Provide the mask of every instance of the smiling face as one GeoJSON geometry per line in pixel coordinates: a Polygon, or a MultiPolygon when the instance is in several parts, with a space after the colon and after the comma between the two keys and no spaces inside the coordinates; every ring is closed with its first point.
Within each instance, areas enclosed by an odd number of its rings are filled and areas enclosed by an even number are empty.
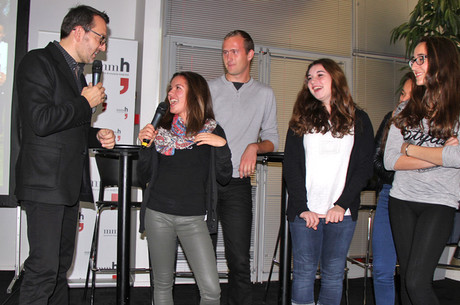
{"type": "MultiPolygon", "coordinates": [[[[412,64],[411,68],[416,78],[416,84],[420,86],[425,85],[426,81],[426,77],[428,70],[428,58],[424,58],[423,64],[419,65],[416,61],[412,64]]],[[[413,57],[416,58],[421,56],[425,56],[427,55],[427,51],[426,42],[421,42],[415,47],[413,57]]]]}
{"type": "Polygon", "coordinates": [[[188,111],[187,102],[188,84],[186,79],[184,76],[178,75],[172,79],[170,86],[171,86],[168,94],[168,98],[170,105],[170,113],[179,115],[183,119],[186,124],[187,120],[187,113],[188,111]]]}
{"type": "Polygon", "coordinates": [[[247,82],[250,77],[250,64],[252,59],[254,55],[254,51],[250,49],[247,54],[244,43],[244,38],[239,35],[226,38],[223,43],[222,50],[223,62],[227,72],[226,74],[227,80],[234,82],[247,82]]]}
{"type": "Polygon", "coordinates": [[[324,104],[328,110],[330,110],[331,92],[332,80],[331,76],[321,64],[316,64],[311,67],[307,74],[307,85],[309,90],[313,96],[324,104]]]}
{"type": "MultiPolygon", "coordinates": [[[[101,51],[106,51],[106,44],[101,44],[101,37],[96,34],[97,33],[107,38],[107,26],[104,20],[99,16],[95,15],[93,21],[94,26],[91,28],[95,32],[89,31],[84,33],[79,44],[77,48],[77,56],[76,61],[82,63],[92,63],[95,59],[97,54],[101,51]]],[[[84,31],[82,27],[79,28],[84,31]]]]}

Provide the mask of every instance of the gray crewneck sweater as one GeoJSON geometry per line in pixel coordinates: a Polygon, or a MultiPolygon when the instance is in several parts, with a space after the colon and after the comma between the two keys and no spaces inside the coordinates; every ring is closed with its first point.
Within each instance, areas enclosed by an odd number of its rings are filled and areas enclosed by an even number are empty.
{"type": "MultiPolygon", "coordinates": [[[[442,152],[443,166],[436,166],[431,168],[415,170],[396,170],[395,176],[389,196],[402,200],[443,205],[458,209],[460,196],[460,145],[444,147],[442,152]]],[[[404,135],[401,134],[401,130],[392,125],[389,132],[385,149],[384,162],[386,170],[394,170],[394,166],[401,155],[401,147],[404,142],[409,142],[410,144],[427,147],[443,147],[445,140],[434,138],[428,134],[428,129],[427,122],[423,121],[423,128],[406,131],[404,135]]],[[[399,106],[397,112],[401,111],[405,105],[405,102],[399,106]]]]}
{"type": "Polygon", "coordinates": [[[258,142],[259,137],[261,141],[268,140],[272,142],[277,150],[279,141],[276,117],[276,101],[272,88],[257,81],[252,78],[238,90],[234,87],[233,83],[228,81],[223,74],[221,77],[209,81],[209,85],[213,101],[213,108],[217,122],[222,126],[226,134],[228,142],[232,155],[233,177],[239,177],[238,169],[240,164],[241,157],[248,144],[258,142]]]}

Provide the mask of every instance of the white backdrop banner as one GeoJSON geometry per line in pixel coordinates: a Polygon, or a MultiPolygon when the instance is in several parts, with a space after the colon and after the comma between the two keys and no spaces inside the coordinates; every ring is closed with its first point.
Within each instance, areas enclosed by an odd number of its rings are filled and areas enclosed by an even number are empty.
{"type": "MultiPolygon", "coordinates": [[[[134,126],[137,55],[138,42],[134,41],[115,39],[109,39],[108,50],[105,54],[107,58],[101,58],[103,69],[101,80],[106,90],[107,100],[97,107],[93,123],[93,127],[108,128],[114,131],[117,144],[134,144],[134,126]]],[[[98,267],[104,269],[112,269],[116,267],[117,255],[117,210],[106,210],[101,213],[98,248],[98,267]]],[[[80,248],[80,237],[77,245],[73,271],[69,276],[69,280],[79,282],[86,277],[92,234],[85,234],[80,230],[82,244],[80,248]]],[[[94,198],[98,199],[100,180],[95,160],[92,156],[91,160],[91,176],[94,198]]],[[[110,188],[105,190],[104,199],[117,201],[117,188],[110,188]]],[[[114,275],[106,274],[97,274],[97,282],[116,282],[114,275]]],[[[95,219],[89,215],[95,212],[92,208],[86,209],[82,204],[81,213],[83,218],[95,219]]],[[[88,83],[92,81],[91,65],[87,65],[85,70],[88,83]]],[[[86,229],[93,233],[94,221],[90,223],[85,219],[86,229]]]]}
{"type": "MultiPolygon", "coordinates": [[[[138,44],[136,41],[115,39],[109,39],[108,44],[108,51],[104,54],[107,58],[101,58],[103,69],[101,80],[106,90],[107,100],[102,104],[97,107],[93,122],[93,127],[109,128],[115,131],[117,144],[133,144],[135,108],[135,101],[137,57],[137,52],[138,44]]],[[[92,81],[92,65],[87,65],[85,69],[88,83],[92,81]]]]}

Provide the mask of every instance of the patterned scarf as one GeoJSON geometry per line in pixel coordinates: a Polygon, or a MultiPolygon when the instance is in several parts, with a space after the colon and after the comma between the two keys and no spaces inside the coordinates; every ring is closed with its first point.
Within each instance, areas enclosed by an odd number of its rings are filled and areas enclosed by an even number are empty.
{"type": "MultiPolygon", "coordinates": [[[[183,150],[181,149],[191,149],[191,146],[194,144],[195,136],[186,136],[186,127],[182,118],[175,114],[172,123],[170,131],[160,127],[158,130],[158,133],[154,140],[157,152],[161,154],[170,156],[175,154],[175,149],[183,150]]],[[[203,127],[198,133],[213,132],[217,125],[216,121],[212,119],[207,119],[203,127]]]]}

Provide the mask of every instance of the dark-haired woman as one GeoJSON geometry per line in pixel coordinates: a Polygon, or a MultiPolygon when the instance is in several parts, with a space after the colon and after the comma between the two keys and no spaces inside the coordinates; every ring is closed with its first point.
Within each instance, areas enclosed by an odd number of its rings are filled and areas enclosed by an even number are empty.
{"type": "Polygon", "coordinates": [[[319,59],[310,64],[306,73],[306,83],[298,94],[286,139],[283,173],[288,191],[288,207],[287,212],[290,225],[294,263],[292,289],[292,304],[315,305],[314,290],[315,278],[319,262],[321,273],[321,286],[317,304],[328,305],[339,305],[342,297],[342,285],[347,253],[354,233],[360,200],[360,193],[372,174],[373,140],[373,130],[368,115],[356,106],[350,94],[344,73],[337,63],[329,59],[319,59]]]}
{"type": "MultiPolygon", "coordinates": [[[[384,150],[389,128],[391,124],[390,120],[395,111],[390,111],[383,119],[376,134],[375,139],[374,172],[377,178],[377,188],[379,192],[377,206],[373,223],[372,238],[372,254],[373,258],[372,263],[373,267],[372,276],[374,287],[374,293],[376,305],[391,305],[395,304],[395,296],[394,273],[397,260],[396,252],[391,229],[388,208],[389,195],[394,175],[394,171],[387,171],[384,167],[383,160],[384,150]]],[[[415,75],[411,72],[407,72],[401,79],[402,86],[399,99],[399,104],[409,101],[413,90],[415,95],[419,90],[416,85],[415,75]]]]}
{"type": "Polygon", "coordinates": [[[390,129],[386,145],[384,159],[386,169],[396,171],[390,195],[389,206],[390,220],[400,266],[401,282],[401,296],[403,305],[440,304],[433,290],[432,282],[435,269],[452,229],[454,214],[459,205],[460,193],[460,149],[457,138],[459,126],[460,104],[459,53],[456,45],[447,38],[437,37],[424,37],[416,47],[412,58],[409,63],[416,78],[416,85],[425,87],[424,94],[414,95],[407,103],[403,103],[394,118],[394,122],[390,129]]]}
{"type": "Polygon", "coordinates": [[[156,131],[150,123],[139,132],[139,139],[152,139],[150,147],[141,150],[138,165],[138,170],[143,178],[149,182],[144,200],[141,215],[141,233],[145,227],[154,277],[154,302],[158,305],[173,305],[172,289],[174,281],[176,241],[178,237],[194,275],[200,291],[201,305],[220,305],[220,289],[215,256],[209,233],[216,230],[216,208],[217,181],[223,185],[230,180],[232,172],[231,155],[223,130],[214,119],[210,93],[206,80],[198,74],[191,72],[175,73],[170,82],[167,99],[170,106],[156,131]]]}

